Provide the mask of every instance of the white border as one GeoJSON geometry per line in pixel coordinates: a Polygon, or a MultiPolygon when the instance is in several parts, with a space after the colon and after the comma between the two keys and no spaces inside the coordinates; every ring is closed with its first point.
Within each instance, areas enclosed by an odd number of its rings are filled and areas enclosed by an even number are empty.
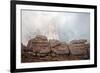
{"type": "Polygon", "coordinates": [[[62,7],[57,7],[43,6],[37,6],[31,5],[33,6],[29,5],[16,5],[16,69],[35,68],[43,67],[47,67],[62,66],[66,66],[79,65],[94,64],[94,9],[90,9],[78,8],[62,7]],[[25,9],[38,10],[45,10],[60,11],[64,11],[79,12],[86,12],[90,13],[90,32],[91,30],[90,35],[90,48],[91,46],[90,53],[90,60],[85,60],[71,61],[61,61],[59,62],[60,61],[55,62],[57,61],[53,62],[42,62],[28,63],[21,63],[21,47],[20,49],[21,45],[20,42],[21,44],[21,36],[20,38],[21,34],[21,19],[20,14],[21,16],[20,12],[21,14],[21,9],[25,9]]]}

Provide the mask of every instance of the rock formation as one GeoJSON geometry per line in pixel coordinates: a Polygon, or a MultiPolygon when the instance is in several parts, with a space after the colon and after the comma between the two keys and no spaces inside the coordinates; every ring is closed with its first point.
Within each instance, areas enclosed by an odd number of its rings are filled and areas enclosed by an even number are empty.
{"type": "Polygon", "coordinates": [[[46,37],[41,35],[37,35],[36,37],[30,40],[29,41],[27,47],[28,49],[32,49],[32,52],[38,54],[36,55],[41,55],[46,54],[50,52],[49,45],[49,43],[46,37]]]}
{"type": "Polygon", "coordinates": [[[50,43],[50,48],[53,54],[59,54],[57,55],[62,54],[60,55],[67,54],[68,56],[69,53],[68,46],[65,42],[61,42],[57,40],[51,40],[49,41],[50,43]]]}
{"type": "Polygon", "coordinates": [[[72,55],[82,56],[82,58],[88,58],[89,56],[88,57],[89,53],[88,55],[89,51],[88,53],[89,47],[91,45],[87,44],[87,40],[82,40],[84,39],[80,40],[72,40],[69,45],[69,48],[72,55]]]}
{"type": "Polygon", "coordinates": [[[80,60],[89,59],[90,55],[90,44],[86,42],[88,41],[84,39],[77,40],[73,40],[69,42],[71,43],[62,42],[58,40],[52,39],[48,40],[46,36],[40,35],[38,35],[34,38],[29,40],[27,46],[25,46],[22,44],[21,43],[22,53],[21,51],[22,57],[22,62],[34,62],[49,61],[54,61],[69,60],[80,60]]]}

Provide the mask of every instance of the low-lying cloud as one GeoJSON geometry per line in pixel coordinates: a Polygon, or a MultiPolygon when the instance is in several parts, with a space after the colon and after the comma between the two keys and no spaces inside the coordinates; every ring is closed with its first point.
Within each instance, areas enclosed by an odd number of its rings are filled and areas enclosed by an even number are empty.
{"type": "Polygon", "coordinates": [[[55,33],[59,36],[59,40],[64,41],[69,41],[75,39],[87,39],[89,42],[90,38],[90,14],[88,13],[83,13],[67,12],[56,12],[40,11],[34,11],[22,10],[22,42],[25,46],[27,44],[28,40],[29,40],[39,34],[43,35],[48,36],[48,28],[49,30],[48,26],[51,25],[53,25],[55,28],[56,33],[55,31],[55,33]]]}

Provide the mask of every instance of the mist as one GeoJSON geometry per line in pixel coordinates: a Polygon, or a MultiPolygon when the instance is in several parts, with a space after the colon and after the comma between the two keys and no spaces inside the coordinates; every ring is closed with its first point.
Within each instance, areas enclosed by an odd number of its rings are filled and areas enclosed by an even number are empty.
{"type": "Polygon", "coordinates": [[[66,42],[70,41],[74,39],[87,39],[89,42],[90,38],[90,14],[88,13],[81,13],[77,12],[79,13],[73,12],[57,12],[41,11],[34,11],[22,10],[22,14],[21,12],[22,18],[22,25],[21,23],[22,32],[21,30],[22,36],[21,35],[22,39],[21,39],[23,44],[26,45],[27,45],[28,41],[32,38],[33,38],[37,35],[43,35],[47,36],[48,39],[48,27],[49,25],[53,25],[55,28],[55,33],[59,36],[59,40],[61,41],[65,41],[66,42]]]}

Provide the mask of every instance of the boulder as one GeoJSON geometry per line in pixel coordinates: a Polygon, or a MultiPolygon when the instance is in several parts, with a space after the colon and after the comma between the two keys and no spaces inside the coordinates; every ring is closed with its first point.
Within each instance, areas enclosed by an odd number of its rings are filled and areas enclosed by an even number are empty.
{"type": "Polygon", "coordinates": [[[50,48],[55,48],[55,47],[60,45],[62,43],[60,41],[53,39],[51,40],[49,40],[49,41],[50,48]]]}
{"type": "Polygon", "coordinates": [[[25,44],[24,46],[22,42],[21,45],[21,49],[26,49],[26,48],[25,44]]]}
{"type": "MultiPolygon", "coordinates": [[[[57,43],[58,44],[60,45],[55,45],[53,48],[51,45],[51,50],[53,53],[54,55],[54,53],[58,55],[69,54],[69,52],[68,45],[64,42],[59,42],[61,43],[57,43]]],[[[56,43],[55,43],[55,44],[56,44],[56,43]]]]}
{"type": "Polygon", "coordinates": [[[26,46],[21,43],[21,51],[24,52],[28,52],[33,50],[27,48],[26,46]]]}
{"type": "Polygon", "coordinates": [[[46,37],[42,35],[37,35],[36,37],[30,40],[29,41],[27,47],[27,48],[32,49],[34,53],[37,53],[42,54],[40,53],[45,54],[46,54],[50,52],[49,45],[48,41],[46,37]]]}
{"type": "MultiPolygon", "coordinates": [[[[70,51],[72,55],[87,55],[88,54],[87,51],[88,49],[86,48],[90,48],[88,47],[90,46],[84,43],[82,42],[84,41],[79,42],[78,40],[78,42],[75,40],[77,43],[73,42],[75,43],[70,43],[69,46],[70,51]]],[[[85,39],[84,42],[86,42],[85,39]]]]}
{"type": "Polygon", "coordinates": [[[73,40],[69,42],[72,44],[77,44],[82,43],[82,44],[87,42],[87,40],[83,39],[79,39],[81,40],[73,40]]]}

